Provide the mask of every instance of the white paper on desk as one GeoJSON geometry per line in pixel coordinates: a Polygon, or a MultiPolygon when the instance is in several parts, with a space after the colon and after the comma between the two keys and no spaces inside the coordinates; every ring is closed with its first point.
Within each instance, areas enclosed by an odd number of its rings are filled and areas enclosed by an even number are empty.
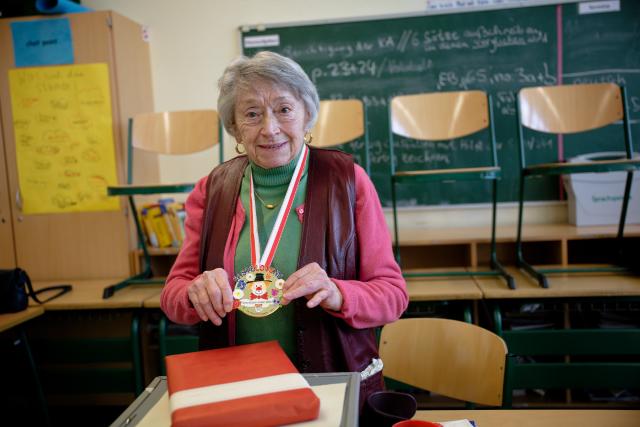
{"type": "Polygon", "coordinates": [[[293,426],[316,427],[332,427],[339,426],[342,418],[344,398],[347,384],[345,383],[332,384],[312,386],[313,390],[320,400],[320,409],[318,418],[314,420],[300,423],[292,424],[293,426]]]}
{"type": "Polygon", "coordinates": [[[458,420],[442,422],[438,422],[444,427],[474,427],[474,423],[473,425],[469,420],[465,419],[461,420],[458,420]]]}
{"type": "MultiPolygon", "coordinates": [[[[321,401],[319,415],[316,420],[301,423],[291,424],[291,426],[318,427],[332,427],[339,426],[342,416],[344,399],[347,383],[338,383],[334,384],[312,386],[313,390],[321,401]]],[[[166,391],[161,398],[147,414],[140,421],[136,427],[170,427],[171,423],[168,394],[166,391]]]]}

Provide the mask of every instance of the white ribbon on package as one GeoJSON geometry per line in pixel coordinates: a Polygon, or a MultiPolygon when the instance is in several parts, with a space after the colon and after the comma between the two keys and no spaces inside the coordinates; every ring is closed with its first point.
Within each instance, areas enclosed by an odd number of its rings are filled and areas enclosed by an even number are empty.
{"type": "Polygon", "coordinates": [[[311,388],[308,383],[301,374],[297,373],[280,374],[272,376],[202,387],[179,391],[174,393],[170,397],[170,407],[172,412],[179,409],[229,400],[296,389],[311,388]]]}

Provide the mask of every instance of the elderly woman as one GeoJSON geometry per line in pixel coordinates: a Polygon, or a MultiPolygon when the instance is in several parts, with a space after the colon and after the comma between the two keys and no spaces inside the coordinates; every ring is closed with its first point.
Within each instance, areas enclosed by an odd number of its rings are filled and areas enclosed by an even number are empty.
{"type": "Polygon", "coordinates": [[[186,238],[162,292],[161,307],[173,322],[188,324],[200,323],[200,348],[205,349],[277,339],[301,372],[362,372],[361,399],[383,387],[374,328],[396,320],[406,308],[408,301],[405,282],[391,252],[391,242],[377,193],[363,169],[354,163],[351,156],[338,151],[312,148],[310,131],[316,120],[319,104],[316,88],[298,64],[276,53],[262,52],[251,58],[242,57],[228,66],[219,82],[218,109],[226,130],[237,140],[236,151],[245,153],[216,167],[208,176],[199,181],[186,202],[186,238]]]}

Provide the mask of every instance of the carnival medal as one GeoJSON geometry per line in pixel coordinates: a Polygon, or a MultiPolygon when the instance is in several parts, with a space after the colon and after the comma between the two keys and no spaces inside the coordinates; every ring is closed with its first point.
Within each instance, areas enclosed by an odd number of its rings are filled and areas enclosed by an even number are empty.
{"type": "Polygon", "coordinates": [[[233,294],[234,298],[234,306],[246,314],[256,317],[262,317],[270,315],[280,307],[280,303],[282,296],[282,289],[284,284],[284,280],[281,273],[272,267],[267,268],[269,269],[259,270],[252,268],[246,269],[237,274],[234,278],[235,282],[235,286],[233,294]]]}
{"type": "Polygon", "coordinates": [[[250,208],[250,233],[251,265],[243,269],[234,276],[235,284],[233,294],[235,308],[252,317],[264,317],[273,313],[281,306],[282,290],[285,280],[281,273],[271,265],[284,230],[301,178],[303,174],[309,151],[308,147],[304,145],[283,201],[263,253],[261,251],[257,225],[257,218],[255,204],[255,195],[252,173],[250,177],[250,196],[249,200],[250,208]]]}

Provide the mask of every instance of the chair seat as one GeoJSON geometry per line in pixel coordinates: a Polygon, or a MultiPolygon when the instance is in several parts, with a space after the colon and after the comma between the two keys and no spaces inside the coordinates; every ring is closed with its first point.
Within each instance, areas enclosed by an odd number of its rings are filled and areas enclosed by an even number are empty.
{"type": "Polygon", "coordinates": [[[548,163],[529,166],[523,169],[523,175],[554,175],[596,172],[629,171],[640,170],[640,159],[628,159],[607,160],[588,162],[562,163],[548,163]]]}
{"type": "Polygon", "coordinates": [[[131,185],[111,186],[107,187],[107,194],[110,196],[123,196],[146,195],[169,193],[182,193],[189,192],[194,188],[195,184],[193,183],[180,183],[178,184],[143,185],[131,185]]]}
{"type": "Polygon", "coordinates": [[[409,181],[416,181],[420,182],[429,181],[458,180],[476,180],[480,179],[491,180],[499,179],[501,171],[500,167],[488,166],[490,167],[457,168],[425,170],[405,171],[399,171],[394,174],[393,178],[396,182],[409,181]]]}

